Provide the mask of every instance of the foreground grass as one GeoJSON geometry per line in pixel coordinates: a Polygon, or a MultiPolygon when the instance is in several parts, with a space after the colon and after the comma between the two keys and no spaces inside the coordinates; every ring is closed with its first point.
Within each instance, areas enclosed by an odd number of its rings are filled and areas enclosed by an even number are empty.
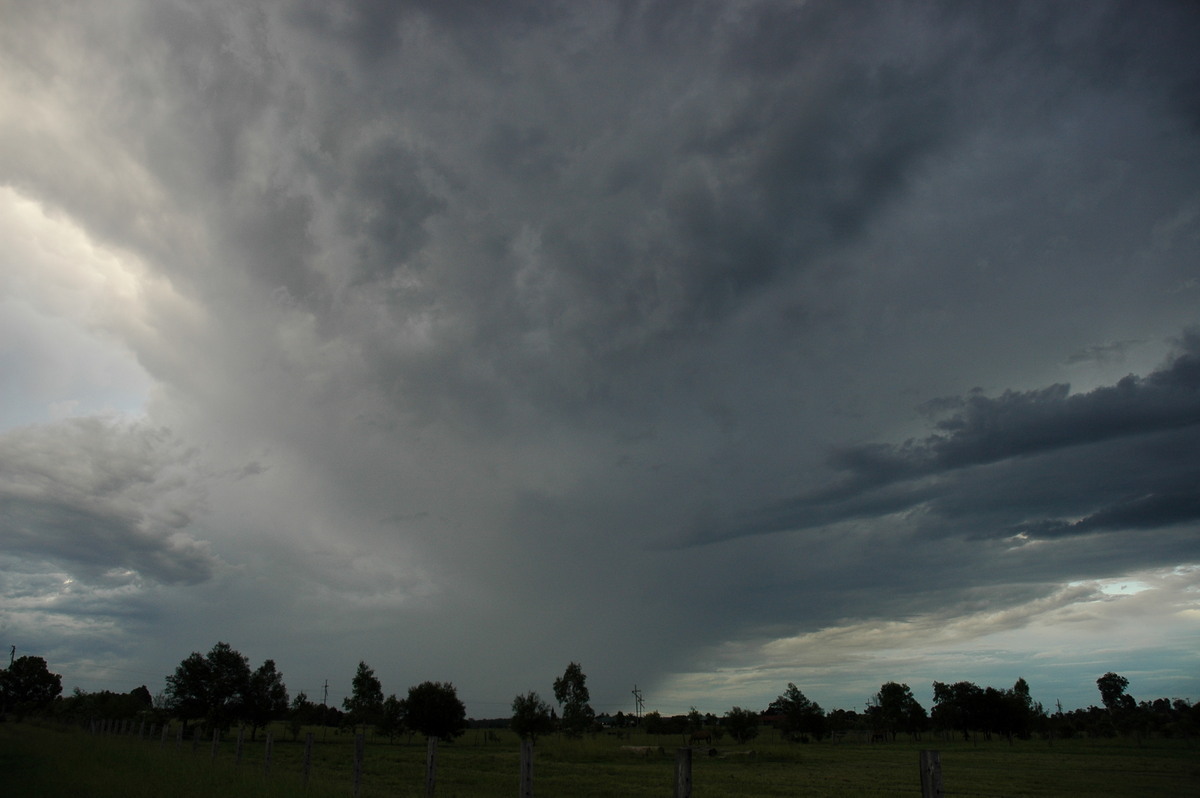
{"type": "MultiPolygon", "coordinates": [[[[967,743],[956,741],[867,745],[854,743],[784,744],[768,732],[748,746],[719,745],[723,753],[754,748],[755,756],[708,757],[698,750],[692,763],[695,798],[770,796],[919,796],[918,751],[925,747],[941,750],[946,794],[984,796],[1200,796],[1200,765],[1194,748],[1184,741],[1081,740],[967,743]]],[[[0,773],[5,774],[4,793],[29,797],[137,798],[141,796],[260,798],[301,795],[316,798],[353,795],[353,736],[318,731],[308,786],[300,779],[304,744],[286,741],[282,729],[276,730],[270,775],[264,774],[264,743],[246,743],[239,765],[231,739],[221,744],[214,760],[211,745],[154,741],[89,735],[79,730],[12,722],[0,725],[0,773]]],[[[554,739],[539,740],[535,762],[535,795],[589,798],[596,796],[671,796],[673,787],[675,738],[639,735],[626,740],[605,736],[577,741],[554,739]],[[621,750],[621,745],[663,745],[665,754],[643,757],[621,750]]],[[[516,737],[503,731],[493,740],[473,730],[458,741],[438,748],[437,796],[510,796],[516,792],[519,754],[516,737]]],[[[366,746],[361,798],[424,795],[425,743],[421,740],[390,742],[371,737],[366,746]]]]}

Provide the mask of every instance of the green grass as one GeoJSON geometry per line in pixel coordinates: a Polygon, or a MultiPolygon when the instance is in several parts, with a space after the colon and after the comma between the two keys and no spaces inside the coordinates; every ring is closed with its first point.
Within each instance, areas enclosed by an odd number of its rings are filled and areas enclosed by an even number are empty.
{"type": "MultiPolygon", "coordinates": [[[[696,750],[693,763],[693,795],[697,798],[780,796],[919,796],[918,753],[923,747],[940,750],[947,795],[1000,796],[1200,796],[1200,759],[1193,744],[1180,740],[1093,740],[992,742],[930,741],[868,745],[859,743],[787,744],[766,732],[748,746],[717,745],[722,752],[754,748],[756,756],[709,757],[696,750]]],[[[316,798],[352,795],[353,735],[316,732],[311,779],[306,790],[300,778],[304,746],[277,728],[270,776],[264,774],[264,741],[245,742],[241,764],[236,765],[234,735],[222,742],[214,761],[210,742],[176,744],[173,737],[163,744],[134,737],[93,736],[76,729],[11,722],[0,725],[0,766],[6,794],[30,797],[136,798],[143,796],[252,798],[301,795],[316,798]]],[[[587,798],[602,796],[672,796],[677,738],[640,735],[625,740],[603,735],[583,740],[547,739],[539,741],[535,758],[535,795],[587,798]],[[665,754],[645,757],[620,750],[620,745],[663,745],[665,754]]],[[[437,796],[511,796],[517,791],[519,751],[516,736],[500,731],[498,741],[485,742],[484,732],[471,730],[458,741],[438,747],[437,796]]],[[[424,796],[426,743],[419,739],[396,741],[367,737],[361,798],[424,796]]]]}

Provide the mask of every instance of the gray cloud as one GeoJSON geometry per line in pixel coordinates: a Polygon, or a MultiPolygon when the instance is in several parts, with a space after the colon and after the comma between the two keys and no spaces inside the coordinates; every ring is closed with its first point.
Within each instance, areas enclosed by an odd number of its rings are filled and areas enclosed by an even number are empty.
{"type": "Polygon", "coordinates": [[[3,509],[0,540],[5,552],[52,561],[78,575],[103,580],[131,571],[146,579],[169,584],[193,584],[210,578],[217,561],[204,545],[185,533],[199,500],[189,480],[189,453],[178,445],[165,430],[120,424],[93,417],[67,420],[58,424],[14,429],[0,436],[0,505],[3,509]]]}
{"type": "MultiPolygon", "coordinates": [[[[547,683],[562,662],[579,659],[618,709],[632,684],[661,685],[722,649],[744,657],[809,633],[828,639],[924,614],[982,628],[987,609],[1009,610],[1005,633],[1085,597],[1064,583],[1196,561],[1197,335],[1188,331],[1165,366],[1160,341],[1196,323],[1197,192],[1195,13],[1180,5],[717,3],[127,3],[102,10],[22,9],[0,33],[0,99],[18,109],[0,125],[0,181],[80,228],[113,269],[62,273],[89,288],[106,333],[145,370],[144,424],[75,420],[3,432],[5,545],[26,579],[4,593],[53,596],[67,573],[113,590],[91,605],[144,634],[142,657],[167,668],[211,639],[247,640],[311,687],[367,658],[390,679],[449,678],[504,711],[511,694],[547,683]],[[318,661],[302,645],[314,628],[329,644],[318,661]]],[[[42,278],[0,282],[0,297],[78,322],[42,278]]],[[[39,333],[38,364],[82,362],[83,345],[39,333]]],[[[27,352],[2,352],[6,375],[38,374],[27,352]]],[[[19,377],[14,390],[30,406],[49,401],[19,377]]],[[[61,383],[82,396],[99,380],[82,374],[61,383]]]]}
{"type": "Polygon", "coordinates": [[[1197,520],[1195,481],[1200,472],[1188,442],[1195,442],[1200,424],[1200,335],[1194,328],[1183,332],[1179,352],[1161,369],[1141,378],[1129,375],[1115,385],[1073,395],[1065,384],[1032,391],[1009,391],[994,399],[979,393],[939,400],[933,410],[947,414],[935,423],[938,433],[900,445],[870,444],[836,451],[830,462],[840,475],[830,486],[751,514],[746,525],[697,533],[703,539],[811,528],[848,518],[879,517],[926,504],[941,514],[982,516],[990,505],[1003,506],[1010,515],[1037,510],[1048,487],[1062,511],[1087,515],[1079,522],[1037,521],[1022,523],[1021,530],[1030,534],[1079,533],[1104,529],[1149,528],[1197,520]],[[1107,504],[1115,495],[1128,497],[1111,505],[1107,504]],[[1113,474],[1111,463],[1119,463],[1119,474],[1113,474]]]}

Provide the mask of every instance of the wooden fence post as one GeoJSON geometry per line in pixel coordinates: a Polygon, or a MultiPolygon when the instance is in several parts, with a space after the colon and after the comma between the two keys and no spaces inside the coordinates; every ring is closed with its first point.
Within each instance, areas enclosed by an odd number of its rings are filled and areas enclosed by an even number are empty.
{"type": "Polygon", "coordinates": [[[427,744],[426,792],[427,798],[432,798],[435,792],[436,774],[437,744],[437,736],[428,737],[427,744]]]}
{"type": "Polygon", "coordinates": [[[270,771],[272,751],[273,741],[272,733],[268,731],[266,734],[265,743],[264,768],[264,775],[269,775],[270,771]]]}
{"type": "Polygon", "coordinates": [[[355,735],[355,748],[353,778],[353,794],[356,798],[360,795],[365,741],[365,735],[360,733],[355,735]]]}
{"type": "Polygon", "coordinates": [[[220,737],[220,732],[219,728],[214,728],[212,738],[211,760],[215,761],[217,754],[220,737]]]}
{"type": "Polygon", "coordinates": [[[244,725],[239,726],[236,749],[235,765],[240,766],[242,758],[244,741],[244,725]]]}
{"type": "Polygon", "coordinates": [[[940,757],[940,752],[933,750],[921,750],[920,755],[920,777],[922,798],[940,798],[944,796],[940,757]]]}
{"type": "Polygon", "coordinates": [[[522,740],[520,750],[520,789],[519,794],[520,798],[533,798],[533,769],[534,745],[532,740],[522,740]]]}
{"type": "Polygon", "coordinates": [[[314,739],[314,735],[311,731],[306,734],[306,739],[303,762],[303,782],[306,790],[308,786],[311,766],[312,747],[314,739]]]}
{"type": "Polygon", "coordinates": [[[674,798],[691,798],[692,790],[692,748],[678,748],[676,758],[675,787],[674,798]]]}

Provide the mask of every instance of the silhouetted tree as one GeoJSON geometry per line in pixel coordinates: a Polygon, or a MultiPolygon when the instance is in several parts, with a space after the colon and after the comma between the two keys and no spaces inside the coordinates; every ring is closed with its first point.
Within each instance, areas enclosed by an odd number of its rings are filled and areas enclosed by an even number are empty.
{"type": "Polygon", "coordinates": [[[153,711],[153,703],[147,688],[143,686],[123,694],[106,690],[90,693],[74,687],[72,695],[55,702],[55,713],[65,719],[70,719],[82,722],[91,719],[133,719],[153,711]]]}
{"type": "Polygon", "coordinates": [[[175,673],[166,678],[165,696],[167,709],[186,724],[192,719],[202,718],[208,725],[227,730],[232,721],[241,716],[249,687],[250,671],[247,658],[223,642],[219,642],[204,656],[195,651],[177,667],[175,673]]]}
{"type": "Polygon", "coordinates": [[[465,705],[457,698],[456,691],[451,683],[445,683],[428,681],[409,689],[408,697],[402,702],[404,722],[407,727],[426,736],[449,741],[461,735],[466,727],[466,716],[465,705]]]}
{"type": "Polygon", "coordinates": [[[143,710],[150,710],[153,706],[153,697],[148,689],[144,684],[130,691],[129,695],[132,699],[136,700],[143,710]]]}
{"type": "Polygon", "coordinates": [[[780,730],[784,739],[791,741],[806,741],[809,735],[820,740],[826,732],[826,722],[824,713],[820,706],[806,697],[793,683],[789,683],[785,692],[769,705],[768,713],[781,715],[780,730]]]}
{"type": "Polygon", "coordinates": [[[586,677],[578,663],[570,662],[563,676],[554,681],[554,695],[562,710],[561,729],[570,737],[579,737],[593,726],[595,714],[589,703],[590,697],[586,684],[586,677]]]}
{"type": "Polygon", "coordinates": [[[47,709],[62,692],[61,675],[50,672],[45,659],[34,656],[22,656],[11,663],[10,667],[0,672],[0,706],[12,711],[20,718],[29,713],[47,709]]]}
{"type": "Polygon", "coordinates": [[[1129,683],[1128,679],[1113,672],[1108,672],[1096,680],[1097,686],[1100,692],[1103,704],[1111,713],[1131,709],[1136,705],[1134,699],[1125,692],[1129,683]]]}
{"type": "Polygon", "coordinates": [[[242,717],[251,724],[252,732],[251,741],[256,739],[257,729],[285,716],[289,708],[289,696],[281,675],[277,670],[273,660],[268,659],[251,674],[242,709],[242,717]]]}
{"type": "Polygon", "coordinates": [[[744,744],[758,735],[759,715],[751,710],[735,706],[724,715],[723,725],[737,743],[744,744]]]}
{"type": "Polygon", "coordinates": [[[376,678],[373,670],[361,660],[352,682],[352,695],[343,700],[343,708],[349,713],[351,724],[363,724],[364,730],[368,723],[374,724],[378,721],[384,700],[380,679],[376,678]]]}
{"type": "Polygon", "coordinates": [[[867,711],[873,726],[878,732],[888,734],[894,739],[897,733],[912,734],[915,738],[924,728],[928,719],[925,710],[916,700],[907,684],[888,682],[882,686],[876,695],[874,705],[869,707],[867,711]]]}
{"type": "Polygon", "coordinates": [[[380,720],[376,728],[378,733],[386,735],[390,741],[405,730],[404,709],[403,702],[398,699],[395,694],[390,694],[384,701],[381,709],[380,720]]]}
{"type": "Polygon", "coordinates": [[[516,696],[512,703],[512,717],[509,725],[518,735],[521,739],[527,739],[536,743],[537,736],[551,733],[554,729],[554,724],[551,707],[535,691],[531,691],[526,694],[516,696]]]}
{"type": "Polygon", "coordinates": [[[960,731],[965,739],[969,739],[971,731],[983,728],[982,714],[984,691],[972,682],[963,681],[951,685],[933,681],[934,705],[930,715],[936,727],[943,729],[960,731]]]}
{"type": "Polygon", "coordinates": [[[304,725],[316,722],[321,711],[320,707],[309,701],[305,692],[301,691],[291,702],[287,714],[289,731],[291,732],[293,740],[297,739],[300,731],[304,725]]]}
{"type": "Polygon", "coordinates": [[[1028,684],[1024,679],[1018,679],[1012,689],[982,688],[970,682],[961,682],[951,685],[933,682],[935,704],[931,715],[936,728],[959,730],[966,740],[972,732],[983,732],[990,740],[991,734],[1000,734],[1011,740],[1013,736],[1027,737],[1044,716],[1043,708],[1032,700],[1028,684]]]}

